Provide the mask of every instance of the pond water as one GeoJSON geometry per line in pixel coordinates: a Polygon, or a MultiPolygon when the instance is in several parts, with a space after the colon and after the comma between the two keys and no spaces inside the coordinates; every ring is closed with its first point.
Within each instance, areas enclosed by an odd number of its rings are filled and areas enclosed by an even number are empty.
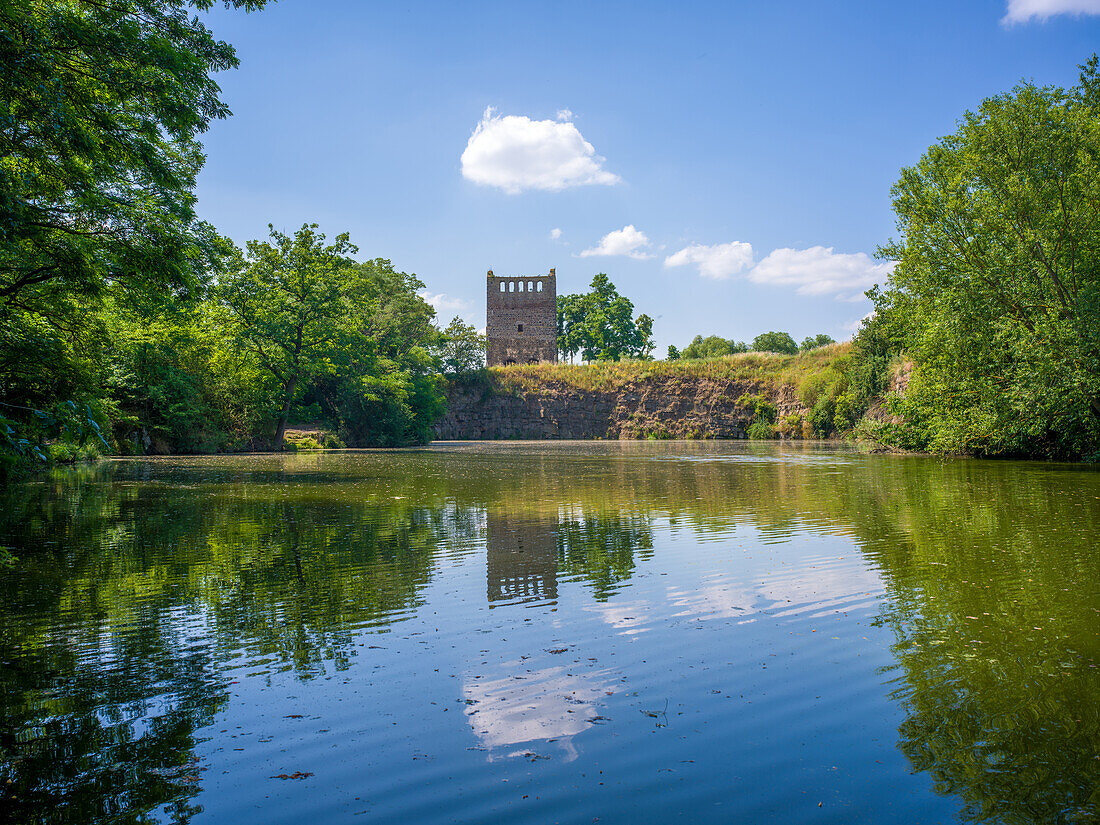
{"type": "Polygon", "coordinates": [[[18,561],[0,568],[0,822],[387,823],[1032,823],[1097,822],[1100,807],[1100,473],[1081,466],[868,455],[826,443],[545,443],[436,444],[421,450],[113,461],[10,487],[0,494],[0,542],[18,561]]]}

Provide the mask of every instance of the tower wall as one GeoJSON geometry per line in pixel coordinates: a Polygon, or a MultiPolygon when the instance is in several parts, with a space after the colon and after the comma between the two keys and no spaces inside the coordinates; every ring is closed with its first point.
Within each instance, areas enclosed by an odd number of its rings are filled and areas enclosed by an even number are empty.
{"type": "Polygon", "coordinates": [[[487,277],[487,366],[557,361],[556,273],[552,268],[549,275],[496,277],[490,270],[487,277]]]}

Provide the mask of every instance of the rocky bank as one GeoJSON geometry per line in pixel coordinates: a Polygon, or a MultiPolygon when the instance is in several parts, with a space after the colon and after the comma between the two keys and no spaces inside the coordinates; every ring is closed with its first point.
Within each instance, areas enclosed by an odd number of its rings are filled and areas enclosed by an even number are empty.
{"type": "Polygon", "coordinates": [[[793,386],[773,384],[763,380],[666,375],[639,378],[609,390],[585,389],[554,379],[523,389],[505,389],[491,372],[487,380],[476,382],[453,382],[448,391],[448,410],[434,428],[437,440],[536,439],[746,438],[759,398],[775,406],[779,437],[813,437],[806,419],[808,411],[801,403],[793,386]]]}

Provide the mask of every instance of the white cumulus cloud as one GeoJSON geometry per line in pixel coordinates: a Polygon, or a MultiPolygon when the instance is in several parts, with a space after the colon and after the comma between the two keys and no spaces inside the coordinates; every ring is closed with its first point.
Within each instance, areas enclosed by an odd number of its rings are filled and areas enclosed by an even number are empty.
{"type": "Polygon", "coordinates": [[[885,280],[893,270],[894,262],[876,262],[864,253],[836,253],[832,247],[815,246],[802,250],[784,248],[774,250],[749,272],[749,279],[757,283],[794,287],[799,294],[818,295],[834,294],[849,300],[859,300],[866,289],[885,280]]]}
{"type": "Polygon", "coordinates": [[[1061,14],[1084,15],[1100,15],[1100,0],[1008,0],[1007,4],[1006,13],[1002,20],[1003,24],[1024,23],[1034,19],[1044,21],[1053,16],[1061,14]]]}
{"type": "Polygon", "coordinates": [[[416,294],[435,309],[439,320],[450,321],[449,317],[444,320],[443,316],[453,313],[460,314],[473,310],[473,305],[470,301],[457,297],[449,296],[445,293],[432,294],[427,290],[422,290],[416,294]]]}
{"type": "Polygon", "coordinates": [[[554,240],[560,239],[563,231],[559,228],[553,228],[550,232],[550,238],[554,240]]]}
{"type": "Polygon", "coordinates": [[[641,251],[652,245],[650,241],[644,232],[637,230],[634,225],[626,225],[622,229],[610,232],[604,236],[596,247],[586,249],[579,253],[579,257],[604,256],[624,256],[640,260],[647,259],[653,256],[641,251]]]}
{"type": "MultiPolygon", "coordinates": [[[[499,115],[490,107],[485,112],[470,138],[461,158],[462,175],[474,183],[500,188],[511,195],[530,189],[554,191],[585,185],[613,185],[620,181],[620,177],[602,168],[605,161],[584,138],[571,120],[533,120],[525,116],[499,115]]],[[[561,110],[559,117],[572,116],[568,110],[561,110]]]]}
{"type": "Polygon", "coordinates": [[[669,267],[697,264],[700,275],[708,278],[724,280],[753,265],[753,250],[750,243],[735,241],[723,244],[707,245],[692,244],[665,258],[664,266],[669,267]]]}

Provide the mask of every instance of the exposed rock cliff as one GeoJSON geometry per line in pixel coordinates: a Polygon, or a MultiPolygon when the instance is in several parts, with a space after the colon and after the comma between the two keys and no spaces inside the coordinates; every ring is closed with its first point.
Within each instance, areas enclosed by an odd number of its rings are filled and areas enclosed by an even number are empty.
{"type": "Polygon", "coordinates": [[[806,412],[793,386],[755,379],[665,375],[642,376],[608,389],[582,388],[563,381],[550,380],[521,387],[506,388],[497,374],[491,373],[487,382],[451,384],[448,411],[434,428],[438,439],[527,439],[745,438],[760,400],[776,408],[778,435],[785,437],[803,437],[806,412]]]}

